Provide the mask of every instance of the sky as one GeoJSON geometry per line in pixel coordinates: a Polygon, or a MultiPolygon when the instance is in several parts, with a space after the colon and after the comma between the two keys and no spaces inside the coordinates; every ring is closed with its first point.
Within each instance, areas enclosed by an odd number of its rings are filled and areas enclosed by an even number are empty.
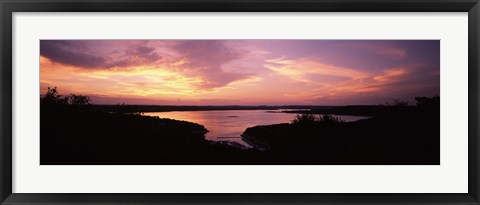
{"type": "Polygon", "coordinates": [[[77,94],[90,96],[95,104],[114,104],[118,103],[156,105],[352,105],[381,104],[395,99],[413,102],[415,96],[432,96],[440,94],[440,41],[436,40],[40,40],[40,94],[46,93],[48,87],[56,87],[61,94],[77,94]]]}

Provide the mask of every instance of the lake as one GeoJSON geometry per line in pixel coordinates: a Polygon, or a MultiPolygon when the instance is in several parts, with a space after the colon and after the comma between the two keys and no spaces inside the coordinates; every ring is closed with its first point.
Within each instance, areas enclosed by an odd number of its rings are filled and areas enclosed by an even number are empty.
{"type": "MultiPolygon", "coordinates": [[[[235,142],[247,147],[252,147],[241,139],[241,135],[247,128],[259,125],[267,125],[285,123],[290,123],[295,117],[296,113],[289,113],[279,112],[279,110],[215,110],[213,111],[181,111],[159,112],[145,112],[144,115],[149,116],[157,116],[161,118],[165,118],[192,122],[200,124],[206,127],[209,131],[205,136],[205,140],[216,141],[226,141],[235,142]]],[[[345,121],[355,121],[360,119],[364,119],[367,117],[357,116],[333,115],[345,121]]]]}

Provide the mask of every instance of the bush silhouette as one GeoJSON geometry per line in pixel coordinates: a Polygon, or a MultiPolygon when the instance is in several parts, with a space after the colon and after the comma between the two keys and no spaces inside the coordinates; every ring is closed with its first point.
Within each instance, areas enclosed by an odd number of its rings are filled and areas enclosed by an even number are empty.
{"type": "Polygon", "coordinates": [[[48,105],[61,104],[67,104],[68,102],[68,97],[66,97],[62,98],[62,95],[59,94],[57,90],[57,87],[52,88],[48,87],[47,89],[48,89],[46,93],[42,99],[41,97],[41,103],[44,104],[48,105]]]}
{"type": "Polygon", "coordinates": [[[315,123],[316,119],[314,115],[312,114],[297,114],[293,120],[290,122],[293,124],[311,124],[315,123]]]}
{"type": "Polygon", "coordinates": [[[320,115],[318,122],[323,123],[336,123],[345,122],[339,118],[332,115],[324,114],[322,115],[320,115]]]}
{"type": "Polygon", "coordinates": [[[72,94],[68,96],[68,103],[71,105],[90,105],[92,100],[91,99],[89,96],[79,95],[72,94]]]}
{"type": "Polygon", "coordinates": [[[440,98],[439,96],[435,96],[433,97],[415,97],[417,107],[422,108],[432,108],[439,107],[440,105],[440,98]]]}
{"type": "Polygon", "coordinates": [[[379,104],[381,105],[388,106],[398,107],[402,107],[409,106],[410,102],[406,100],[396,99],[392,99],[392,102],[387,102],[383,104],[379,104]]]}
{"type": "Polygon", "coordinates": [[[88,96],[72,94],[67,96],[64,96],[60,95],[56,87],[51,88],[51,87],[46,88],[48,89],[46,93],[42,98],[41,96],[41,103],[45,105],[77,105],[75,106],[82,105],[91,105],[92,99],[88,96]]]}
{"type": "Polygon", "coordinates": [[[336,123],[345,122],[339,118],[332,115],[326,114],[320,114],[318,118],[313,114],[309,114],[307,113],[305,114],[297,114],[291,122],[292,124],[301,125],[309,125],[321,123],[336,123]]]}

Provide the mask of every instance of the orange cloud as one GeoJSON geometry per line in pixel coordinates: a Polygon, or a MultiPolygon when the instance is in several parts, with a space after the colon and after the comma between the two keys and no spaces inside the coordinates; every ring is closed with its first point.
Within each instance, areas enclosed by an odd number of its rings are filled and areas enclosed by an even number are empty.
{"type": "Polygon", "coordinates": [[[188,40],[116,41],[98,41],[94,40],[74,41],[48,42],[41,44],[40,72],[41,92],[45,92],[47,87],[57,86],[62,94],[76,94],[95,95],[113,99],[136,99],[130,102],[144,102],[150,104],[180,103],[187,104],[218,103],[255,104],[322,104],[340,99],[348,99],[352,102],[358,99],[371,99],[375,102],[400,90],[404,96],[413,96],[424,93],[437,92],[439,86],[437,58],[428,54],[436,51],[435,42],[371,41],[263,40],[207,41],[188,40]],[[407,59],[407,54],[416,57],[407,59]],[[413,65],[426,65],[421,68],[413,65]]]}
{"type": "Polygon", "coordinates": [[[303,85],[304,90],[287,92],[285,95],[291,98],[304,99],[320,99],[336,97],[344,97],[362,94],[379,92],[386,89],[388,85],[407,76],[409,72],[404,68],[397,68],[384,70],[379,73],[367,72],[325,64],[318,61],[303,59],[289,59],[283,57],[267,60],[265,66],[275,72],[275,74],[285,76],[293,81],[316,85],[310,87],[303,85]],[[311,79],[312,75],[344,77],[337,80],[324,80],[320,77],[317,81],[311,79]]]}
{"type": "Polygon", "coordinates": [[[267,64],[265,66],[278,74],[288,76],[294,80],[306,82],[316,83],[316,82],[308,78],[311,75],[320,75],[329,76],[344,77],[350,79],[356,79],[368,77],[368,73],[357,70],[341,67],[325,64],[317,61],[306,59],[287,59],[284,57],[279,58],[266,60],[267,64]]]}
{"type": "Polygon", "coordinates": [[[395,69],[391,69],[383,71],[384,72],[380,75],[373,77],[374,80],[382,82],[389,81],[391,82],[407,74],[407,72],[405,68],[397,68],[395,69]]]}

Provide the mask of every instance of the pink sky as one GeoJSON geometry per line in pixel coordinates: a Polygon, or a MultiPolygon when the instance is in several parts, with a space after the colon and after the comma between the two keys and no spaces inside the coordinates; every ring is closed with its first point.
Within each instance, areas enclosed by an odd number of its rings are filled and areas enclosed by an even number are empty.
{"type": "Polygon", "coordinates": [[[61,94],[79,94],[91,96],[94,104],[114,104],[118,103],[133,104],[184,105],[325,105],[376,104],[396,99],[412,100],[416,96],[428,96],[439,95],[440,53],[440,42],[433,40],[385,40],[380,41],[314,40],[143,40],[42,40],[40,49],[41,93],[45,93],[48,87],[57,87],[61,94]]]}

